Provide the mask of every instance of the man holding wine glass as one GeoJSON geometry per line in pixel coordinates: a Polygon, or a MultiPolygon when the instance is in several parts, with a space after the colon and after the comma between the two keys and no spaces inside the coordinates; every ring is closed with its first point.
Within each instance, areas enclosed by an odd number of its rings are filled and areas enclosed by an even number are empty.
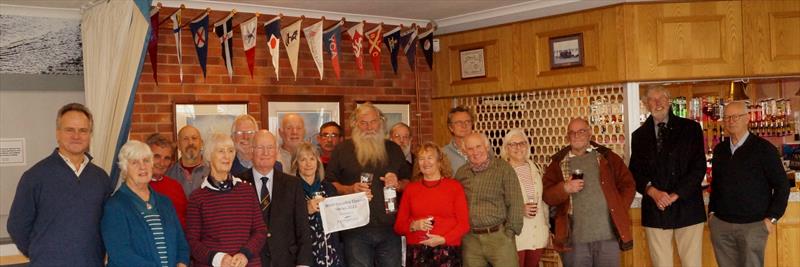
{"type": "Polygon", "coordinates": [[[591,141],[592,137],[591,127],[586,119],[576,118],[570,121],[567,128],[568,145],[552,156],[552,162],[547,168],[543,177],[544,191],[543,200],[549,205],[556,206],[554,246],[560,253],[565,267],[578,266],[620,266],[620,251],[633,248],[633,240],[628,210],[635,194],[635,183],[631,174],[621,157],[608,148],[591,141]]]}

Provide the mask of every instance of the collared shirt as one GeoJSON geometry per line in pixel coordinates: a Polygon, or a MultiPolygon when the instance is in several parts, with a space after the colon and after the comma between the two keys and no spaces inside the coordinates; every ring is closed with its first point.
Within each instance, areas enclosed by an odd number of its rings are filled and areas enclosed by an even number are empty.
{"type": "Polygon", "coordinates": [[[449,144],[445,145],[443,149],[445,153],[450,161],[453,172],[457,172],[459,168],[467,163],[467,158],[455,143],[455,140],[452,140],[449,144]]]}
{"type": "Polygon", "coordinates": [[[476,172],[469,168],[461,168],[454,177],[463,185],[467,199],[469,212],[470,224],[471,228],[487,228],[502,224],[516,234],[520,234],[523,223],[523,200],[522,193],[516,173],[511,165],[503,160],[491,157],[489,161],[489,167],[481,172],[476,172]]]}
{"type": "Polygon", "coordinates": [[[667,114],[667,115],[664,119],[664,120],[659,122],[654,119],[656,118],[653,118],[654,124],[655,134],[656,138],[658,138],[658,134],[659,130],[658,123],[664,122],[665,126],[668,124],[669,118],[669,114],[667,114]]]}
{"type": "Polygon", "coordinates": [[[274,169],[270,169],[269,173],[265,174],[262,174],[258,172],[254,167],[252,171],[255,186],[257,191],[257,195],[261,197],[262,185],[261,178],[264,177],[268,177],[267,185],[268,193],[269,191],[271,195],[272,194],[273,190],[274,173],[274,169]]]}
{"type": "Polygon", "coordinates": [[[90,160],[86,154],[83,154],[83,161],[80,166],[76,169],[74,165],[75,164],[72,164],[68,157],[63,154],[59,151],[59,155],[67,164],[70,168],[76,175],[79,178],[82,172],[88,164],[90,160]]]}
{"type": "Polygon", "coordinates": [[[749,131],[748,131],[740,138],[739,139],[738,143],[735,144],[734,145],[732,137],[730,140],[730,146],[731,154],[733,155],[738,148],[742,146],[749,136],[749,131]]]}

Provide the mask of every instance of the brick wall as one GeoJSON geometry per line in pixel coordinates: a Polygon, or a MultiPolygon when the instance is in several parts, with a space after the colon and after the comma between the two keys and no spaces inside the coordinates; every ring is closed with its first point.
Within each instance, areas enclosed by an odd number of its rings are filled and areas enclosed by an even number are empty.
{"type": "MultiPolygon", "coordinates": [[[[402,52],[398,58],[398,74],[393,73],[387,49],[382,45],[383,55],[380,76],[376,77],[367,54],[363,54],[365,70],[363,75],[356,69],[349,36],[343,34],[342,51],[340,55],[341,79],[337,81],[330,62],[326,57],[324,79],[319,81],[319,75],[304,37],[300,43],[297,80],[295,82],[285,48],[281,45],[280,66],[280,81],[276,80],[263,29],[263,23],[270,19],[269,15],[260,17],[256,50],[254,75],[251,79],[244,53],[238,23],[249,19],[253,14],[238,13],[234,19],[233,64],[235,76],[230,81],[220,55],[220,43],[213,32],[209,32],[209,46],[206,79],[202,75],[188,26],[182,29],[183,85],[180,81],[174,38],[171,31],[171,22],[163,23],[159,30],[158,59],[158,86],[153,80],[149,54],[146,58],[135,97],[130,139],[141,140],[149,134],[157,131],[168,136],[174,136],[174,103],[199,102],[237,101],[248,101],[248,113],[258,119],[263,128],[267,121],[262,121],[262,96],[289,95],[303,95],[312,101],[318,96],[342,96],[343,112],[339,121],[345,121],[353,110],[357,101],[410,102],[412,132],[416,140],[432,140],[432,115],[430,109],[430,98],[432,89],[431,72],[419,48],[416,62],[420,97],[419,110],[416,101],[415,77],[402,52]],[[421,117],[414,117],[415,113],[420,113],[421,117]]],[[[213,11],[210,15],[210,23],[226,16],[227,12],[213,11]]],[[[183,17],[186,22],[198,14],[199,10],[185,10],[183,17]]],[[[161,10],[161,20],[165,18],[174,9],[166,8],[161,10]]],[[[294,22],[296,18],[283,17],[282,22],[284,26],[294,22]]],[[[303,26],[311,25],[316,19],[305,18],[303,26]]],[[[365,30],[373,29],[374,24],[367,24],[365,30]]],[[[333,21],[326,21],[325,27],[332,25],[333,21]]],[[[348,22],[343,30],[354,23],[348,22]]],[[[365,40],[364,51],[369,46],[365,40]]],[[[384,29],[391,28],[384,24],[384,29]]],[[[349,127],[345,125],[348,135],[349,127]]]]}

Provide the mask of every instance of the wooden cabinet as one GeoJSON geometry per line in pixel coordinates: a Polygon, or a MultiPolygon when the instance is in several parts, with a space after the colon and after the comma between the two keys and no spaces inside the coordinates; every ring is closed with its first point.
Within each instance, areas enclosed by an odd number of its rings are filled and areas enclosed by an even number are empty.
{"type": "Polygon", "coordinates": [[[758,76],[788,74],[800,74],[800,1],[766,1],[746,0],[741,2],[742,8],[744,51],[744,71],[746,76],[758,76]]]}

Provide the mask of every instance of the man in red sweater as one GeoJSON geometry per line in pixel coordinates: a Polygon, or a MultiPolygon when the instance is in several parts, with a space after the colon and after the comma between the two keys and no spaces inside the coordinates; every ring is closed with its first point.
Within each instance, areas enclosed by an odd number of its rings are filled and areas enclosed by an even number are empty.
{"type": "Polygon", "coordinates": [[[173,142],[158,133],[153,133],[146,138],[146,143],[150,148],[153,153],[153,176],[151,179],[150,185],[153,190],[166,196],[171,200],[175,208],[178,217],[185,230],[186,224],[185,218],[187,205],[186,196],[181,185],[175,180],[165,175],[167,169],[171,166],[174,161],[175,147],[173,142]]]}

